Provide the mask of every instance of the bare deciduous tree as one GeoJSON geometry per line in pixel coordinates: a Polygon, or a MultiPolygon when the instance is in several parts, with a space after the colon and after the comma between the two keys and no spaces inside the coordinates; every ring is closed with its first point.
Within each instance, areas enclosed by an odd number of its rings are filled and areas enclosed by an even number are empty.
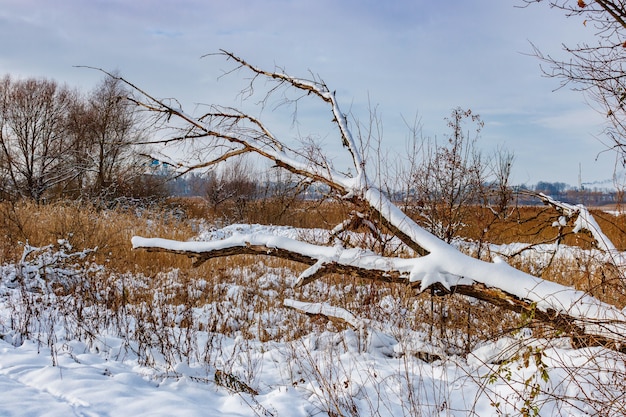
{"type": "Polygon", "coordinates": [[[71,141],[67,138],[69,106],[76,101],[76,92],[51,80],[39,79],[13,80],[7,76],[3,80],[0,86],[0,149],[2,156],[6,191],[12,194],[30,198],[39,201],[44,197],[45,192],[67,180],[75,175],[72,165],[65,162],[71,147],[71,141]]]}
{"type": "Polygon", "coordinates": [[[481,154],[475,146],[478,134],[483,126],[479,116],[469,111],[457,107],[446,121],[452,132],[443,145],[429,140],[422,146],[423,160],[417,164],[413,164],[416,168],[410,179],[410,183],[415,193],[413,204],[419,217],[424,221],[428,230],[448,243],[457,235],[467,220],[470,206],[482,204],[488,166],[484,162],[481,154]],[[464,120],[470,120],[476,124],[476,137],[464,132],[464,120]]]}
{"type": "Polygon", "coordinates": [[[71,196],[80,196],[89,185],[89,155],[91,151],[89,142],[87,139],[91,134],[91,124],[90,122],[91,114],[88,109],[86,101],[81,98],[71,104],[68,116],[68,138],[71,143],[65,158],[65,162],[69,165],[73,166],[75,170],[75,176],[63,184],[63,194],[71,196]]]}
{"type": "Polygon", "coordinates": [[[136,107],[124,99],[128,94],[124,84],[114,78],[106,77],[86,99],[77,92],[52,80],[38,79],[13,80],[7,75],[0,83],[0,165],[4,194],[18,197],[29,198],[39,201],[53,194],[78,195],[87,192],[98,194],[117,183],[131,181],[133,176],[138,174],[132,145],[142,138],[142,133],[136,107]]]}
{"type": "Polygon", "coordinates": [[[563,86],[570,86],[574,89],[586,92],[606,115],[610,123],[605,133],[609,139],[608,146],[618,151],[622,158],[622,164],[626,164],[626,82],[624,67],[626,61],[626,3],[622,1],[592,0],[524,0],[525,4],[544,3],[553,8],[561,9],[568,17],[576,17],[580,19],[581,30],[593,31],[598,43],[591,44],[583,43],[570,46],[562,44],[568,58],[562,59],[543,54],[539,47],[535,47],[535,54],[549,67],[543,71],[548,76],[560,79],[563,86]]]}
{"type": "MultiPolygon", "coordinates": [[[[230,155],[257,154],[293,174],[327,186],[336,197],[353,204],[355,218],[361,219],[380,233],[392,233],[415,253],[411,258],[389,257],[357,247],[347,247],[336,241],[331,247],[267,235],[238,235],[218,241],[206,242],[180,242],[158,239],[133,238],[133,247],[184,254],[194,258],[197,265],[216,257],[249,254],[284,257],[308,266],[299,276],[296,285],[304,285],[328,273],[340,273],[373,280],[404,282],[424,290],[433,286],[444,292],[464,294],[506,308],[529,313],[579,340],[622,350],[626,339],[626,313],[583,292],[532,276],[513,268],[497,257],[487,262],[467,256],[424,229],[392,203],[368,175],[365,160],[350,129],[346,116],[341,110],[334,92],[318,79],[310,80],[292,77],[279,70],[266,71],[229,52],[223,51],[223,55],[240,69],[251,72],[252,76],[248,91],[253,91],[259,80],[272,83],[269,92],[270,96],[283,89],[294,89],[300,99],[315,98],[327,105],[352,168],[352,174],[339,172],[328,158],[292,149],[273,135],[268,127],[255,117],[232,109],[214,106],[202,116],[196,117],[155,98],[135,87],[138,94],[133,101],[157,113],[162,123],[177,119],[176,126],[184,123],[185,127],[166,141],[192,141],[206,153],[208,162],[226,160],[230,155]]],[[[335,228],[335,233],[350,222],[345,222],[335,228]]]]}
{"type": "Polygon", "coordinates": [[[222,170],[218,171],[211,171],[208,176],[208,181],[205,193],[207,199],[213,206],[217,206],[228,200],[238,200],[242,199],[247,200],[254,198],[255,190],[256,186],[251,176],[251,167],[245,160],[237,159],[231,164],[224,166],[222,170]]]}
{"type": "Polygon", "coordinates": [[[139,122],[136,108],[129,105],[128,101],[124,99],[129,93],[123,84],[116,78],[105,77],[101,83],[90,95],[88,107],[91,118],[89,137],[91,165],[95,176],[93,187],[97,190],[104,190],[112,185],[117,178],[132,164],[132,146],[142,138],[142,133],[139,127],[139,122]]]}
{"type": "Polygon", "coordinates": [[[76,102],[70,113],[69,133],[72,143],[72,152],[68,155],[77,172],[74,192],[81,194],[87,193],[98,195],[105,193],[115,193],[114,188],[128,188],[138,174],[136,152],[133,145],[143,138],[144,133],[136,107],[124,99],[130,93],[120,81],[106,76],[87,97],[76,102]]]}
{"type": "Polygon", "coordinates": [[[238,158],[230,161],[231,163],[210,171],[206,174],[203,183],[203,189],[199,192],[208,202],[213,211],[217,212],[222,206],[227,205],[224,211],[228,213],[227,215],[231,221],[239,222],[245,218],[249,203],[255,199],[257,185],[253,178],[253,170],[250,163],[244,159],[238,158]]]}

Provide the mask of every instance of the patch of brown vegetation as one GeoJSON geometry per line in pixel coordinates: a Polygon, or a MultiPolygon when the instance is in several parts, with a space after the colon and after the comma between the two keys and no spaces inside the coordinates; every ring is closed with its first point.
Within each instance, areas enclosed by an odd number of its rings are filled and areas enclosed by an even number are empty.
{"type": "MultiPolygon", "coordinates": [[[[3,236],[0,246],[0,260],[4,263],[14,263],[21,257],[24,241],[34,246],[56,245],[59,240],[66,240],[78,251],[87,248],[98,248],[91,261],[107,267],[107,273],[92,277],[96,281],[91,288],[118,288],[107,292],[106,305],[114,310],[127,306],[155,306],[155,293],[162,294],[168,305],[178,305],[190,309],[212,305],[217,313],[213,322],[195,323],[196,327],[228,335],[239,334],[264,341],[291,339],[327,326],[328,322],[292,312],[282,314],[290,323],[271,323],[272,312],[282,308],[283,298],[327,302],[346,309],[361,317],[389,323],[401,319],[403,326],[428,333],[431,337],[443,340],[454,352],[468,351],[477,341],[493,338],[531,323],[520,319],[519,315],[503,310],[494,313],[494,306],[455,294],[439,297],[436,291],[420,293],[412,287],[396,283],[373,282],[349,275],[331,274],[317,282],[301,288],[291,288],[295,278],[306,266],[286,260],[252,255],[212,258],[195,269],[189,259],[172,254],[131,250],[130,238],[135,235],[185,240],[193,237],[200,218],[210,224],[219,220],[225,213],[213,213],[200,199],[178,199],[158,208],[101,209],[92,205],[62,202],[41,205],[25,202],[0,204],[0,224],[3,236]],[[258,280],[269,274],[277,277],[264,288],[259,288],[258,280]],[[393,308],[382,308],[388,295],[398,302],[393,308]],[[119,290],[120,280],[129,280],[128,285],[119,290]],[[233,288],[239,288],[235,298],[228,290],[233,288]]],[[[551,226],[557,215],[545,207],[519,207],[505,218],[490,222],[488,230],[481,229],[489,213],[472,210],[476,218],[462,230],[466,238],[501,243],[523,242],[530,243],[551,242],[558,236],[558,229],[551,226]]],[[[605,301],[618,306],[626,305],[623,277],[611,265],[599,264],[596,259],[583,257],[572,260],[556,260],[538,272],[542,277],[584,290],[605,301]]],[[[289,224],[299,227],[333,227],[346,217],[349,207],[328,202],[293,201],[287,209],[277,202],[265,201],[250,212],[249,223],[289,224]]],[[[607,235],[621,248],[625,247],[624,218],[593,211],[607,235]]],[[[588,248],[593,246],[591,238],[584,234],[572,234],[569,226],[563,229],[563,243],[588,248]]],[[[512,258],[516,266],[537,273],[522,259],[512,258]]],[[[145,316],[146,323],[159,317],[145,316]]]]}

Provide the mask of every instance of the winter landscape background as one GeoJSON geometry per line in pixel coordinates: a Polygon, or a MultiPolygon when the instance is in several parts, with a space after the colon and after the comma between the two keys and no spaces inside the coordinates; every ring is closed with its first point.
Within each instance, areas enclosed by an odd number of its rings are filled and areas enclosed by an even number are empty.
{"type": "Polygon", "coordinates": [[[620,2],[553,0],[538,6],[524,0],[519,13],[545,8],[566,15],[573,26],[551,25],[546,33],[573,36],[575,47],[562,47],[566,60],[531,43],[531,58],[542,63],[542,73],[591,103],[595,112],[531,97],[528,78],[510,58],[511,37],[499,44],[493,39],[523,29],[544,34],[545,14],[531,25],[508,17],[511,10],[481,2],[444,9],[434,5],[375,3],[353,9],[332,1],[308,11],[299,4],[264,4],[264,9],[192,1],[184,7],[148,8],[142,3],[95,4],[78,9],[72,0],[63,0],[53,10],[37,2],[9,2],[0,13],[1,28],[35,28],[11,39],[2,62],[9,70],[0,83],[0,415],[397,416],[569,416],[626,415],[626,237],[623,169],[626,159],[622,36],[626,10],[620,2]],[[101,78],[95,86],[85,90],[62,81],[32,75],[37,48],[48,43],[34,42],[32,50],[18,46],[33,35],[55,45],[41,52],[98,50],[98,61],[73,63],[75,70],[101,78]],[[188,47],[214,38],[243,48],[248,55],[218,47],[201,58],[212,69],[202,75],[186,66],[188,47]],[[404,109],[391,116],[353,83],[372,73],[376,92],[404,109]],[[294,67],[283,67],[260,45],[284,45],[294,67]],[[406,117],[406,103],[427,92],[425,116],[406,117]],[[605,161],[597,171],[612,174],[588,179],[589,159],[605,161]],[[63,26],[67,9],[87,17],[63,26]],[[321,33],[315,23],[326,20],[343,23],[321,33]],[[107,69],[121,55],[131,71],[107,69]],[[120,31],[94,29],[103,21],[117,22],[120,31]],[[595,157],[591,157],[588,128],[601,126],[593,141],[595,157]],[[481,23],[490,17],[495,27],[489,31],[481,23]],[[109,33],[103,50],[101,39],[93,33],[109,33]],[[319,64],[321,68],[301,69],[304,62],[319,64]],[[181,98],[166,91],[180,87],[181,98]],[[170,82],[154,81],[165,72],[170,82]],[[528,175],[519,177],[519,162],[528,175]]]}

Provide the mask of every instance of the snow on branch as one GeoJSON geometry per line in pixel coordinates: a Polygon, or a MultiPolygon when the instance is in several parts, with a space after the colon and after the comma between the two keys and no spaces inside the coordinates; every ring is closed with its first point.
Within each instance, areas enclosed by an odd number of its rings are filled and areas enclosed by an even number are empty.
{"type": "Polygon", "coordinates": [[[598,249],[607,253],[615,266],[621,269],[626,268],[626,258],[623,253],[618,250],[606,234],[603,233],[601,228],[593,216],[585,206],[581,204],[575,205],[559,201],[540,192],[538,196],[545,204],[554,207],[558,212],[562,214],[562,222],[575,217],[573,233],[578,233],[584,230],[588,231],[592,236],[596,242],[598,249]]]}
{"type": "Polygon", "coordinates": [[[200,265],[209,259],[240,254],[250,254],[272,256],[290,260],[311,266],[300,275],[299,285],[304,285],[325,274],[336,273],[358,276],[369,279],[391,282],[407,282],[413,262],[409,259],[385,257],[378,255],[373,252],[357,248],[347,248],[316,245],[285,237],[268,234],[237,234],[225,239],[206,242],[185,242],[156,238],[144,238],[136,236],[132,238],[133,249],[146,249],[150,251],[155,251],[181,254],[195,259],[194,266],[200,265]]]}
{"type": "Polygon", "coordinates": [[[283,305],[300,311],[310,315],[322,315],[329,318],[333,318],[345,322],[356,329],[361,329],[365,324],[363,320],[359,319],[350,312],[342,308],[330,305],[326,303],[313,303],[305,302],[289,299],[284,299],[283,305]]]}
{"type": "Polygon", "coordinates": [[[216,257],[250,254],[278,257],[310,265],[299,277],[298,284],[303,285],[326,274],[337,273],[360,278],[389,282],[398,282],[419,287],[423,290],[433,286],[445,292],[456,293],[480,299],[505,308],[520,312],[533,310],[537,317],[568,333],[583,337],[589,335],[597,341],[604,340],[603,344],[614,343],[626,343],[626,314],[613,306],[603,303],[581,291],[529,275],[515,269],[499,259],[492,264],[468,257],[450,246],[444,251],[436,251],[424,257],[406,259],[381,256],[363,249],[322,246],[270,234],[237,234],[225,239],[206,242],[185,242],[154,238],[132,237],[133,248],[181,254],[194,258],[197,265],[216,257]]]}

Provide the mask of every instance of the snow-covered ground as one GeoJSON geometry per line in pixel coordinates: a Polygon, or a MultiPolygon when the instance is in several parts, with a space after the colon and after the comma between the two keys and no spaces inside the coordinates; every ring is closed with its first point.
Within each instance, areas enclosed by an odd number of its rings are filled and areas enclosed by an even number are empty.
{"type": "MultiPolygon", "coordinates": [[[[134,338],[142,324],[119,313],[110,321],[106,311],[75,306],[72,296],[57,297],[46,289],[52,280],[75,279],[66,266],[54,269],[49,264],[66,258],[45,252],[48,268],[41,268],[42,255],[20,265],[2,265],[0,280],[0,416],[314,416],[359,415],[398,416],[402,415],[439,416],[542,415],[561,416],[618,415],[626,414],[626,357],[601,348],[573,349],[568,339],[538,340],[527,330],[480,344],[466,357],[444,353],[437,341],[429,342],[425,334],[397,327],[393,323],[363,322],[362,327],[338,330],[332,326],[291,340],[263,342],[238,335],[229,336],[208,330],[199,324],[191,332],[179,323],[186,312],[174,306],[171,326],[163,324],[166,333],[149,335],[160,342],[151,344],[134,338]],[[156,346],[172,346],[168,356],[156,346]]],[[[231,233],[252,230],[250,226],[242,225],[201,233],[200,240],[228,237],[231,233]]],[[[227,314],[222,310],[195,307],[192,311],[193,323],[207,323],[211,314],[227,314]]],[[[288,237],[299,237],[304,232],[289,228],[266,228],[262,230],[288,237]]],[[[231,287],[226,294],[235,298],[241,288],[231,287]]],[[[388,308],[394,301],[386,298],[380,308],[388,308]]],[[[282,310],[270,314],[287,314],[282,310]]]]}

